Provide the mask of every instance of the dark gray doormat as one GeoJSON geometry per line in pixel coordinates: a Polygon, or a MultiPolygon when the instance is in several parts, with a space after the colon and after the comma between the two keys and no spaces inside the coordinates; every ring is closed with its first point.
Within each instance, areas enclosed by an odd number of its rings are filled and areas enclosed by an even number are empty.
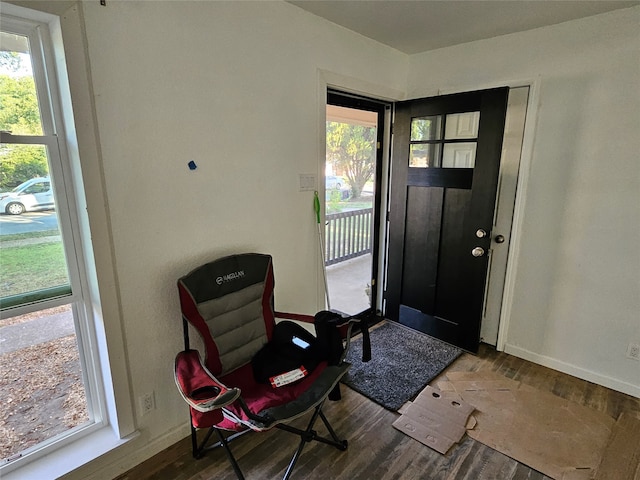
{"type": "Polygon", "coordinates": [[[407,401],[413,398],[434,378],[463,353],[461,349],[451,346],[432,337],[394,322],[388,322],[370,332],[372,356],[370,362],[362,363],[362,337],[352,341],[346,360],[353,365],[343,379],[343,383],[389,410],[396,411],[407,401]]]}

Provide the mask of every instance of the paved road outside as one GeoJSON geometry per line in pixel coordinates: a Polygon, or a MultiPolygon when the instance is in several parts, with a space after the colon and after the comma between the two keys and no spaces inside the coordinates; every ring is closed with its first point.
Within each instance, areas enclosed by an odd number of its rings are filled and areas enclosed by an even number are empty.
{"type": "Polygon", "coordinates": [[[0,214],[0,235],[16,234],[58,229],[58,219],[55,211],[45,211],[41,212],[30,212],[19,215],[12,215],[0,214]]]}
{"type": "Polygon", "coordinates": [[[50,315],[14,325],[5,326],[0,328],[0,355],[22,349],[32,345],[35,345],[70,335],[75,333],[72,311],[69,311],[57,314],[50,315]]]}

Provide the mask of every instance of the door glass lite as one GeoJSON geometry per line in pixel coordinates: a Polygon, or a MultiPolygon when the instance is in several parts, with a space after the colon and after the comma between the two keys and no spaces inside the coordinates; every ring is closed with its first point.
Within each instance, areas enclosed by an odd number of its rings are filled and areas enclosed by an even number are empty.
{"type": "Polygon", "coordinates": [[[480,112],[475,111],[452,114],[417,117],[411,120],[411,126],[408,164],[410,168],[474,168],[475,164],[476,150],[480,112]]]}
{"type": "Polygon", "coordinates": [[[428,116],[426,117],[420,117],[412,119],[411,128],[411,141],[422,141],[439,140],[441,137],[441,126],[442,116],[428,116]]]}
{"type": "Polygon", "coordinates": [[[436,167],[440,156],[441,144],[433,144],[417,143],[410,145],[410,152],[409,165],[410,167],[419,168],[436,167]]]}
{"type": "Polygon", "coordinates": [[[472,139],[477,138],[479,124],[480,112],[469,112],[454,114],[450,114],[446,115],[445,140],[460,139],[472,139]]]}
{"type": "Polygon", "coordinates": [[[443,152],[442,165],[443,168],[474,168],[475,164],[476,150],[476,142],[462,142],[460,143],[453,143],[445,144],[443,152]]]}

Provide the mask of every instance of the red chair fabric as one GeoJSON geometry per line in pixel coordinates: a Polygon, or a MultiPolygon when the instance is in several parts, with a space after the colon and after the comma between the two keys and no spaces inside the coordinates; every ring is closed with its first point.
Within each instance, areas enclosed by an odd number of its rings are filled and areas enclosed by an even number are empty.
{"type": "Polygon", "coordinates": [[[228,388],[211,374],[202,363],[199,353],[195,350],[185,350],[176,356],[174,377],[179,390],[182,396],[192,409],[199,413],[215,411],[215,415],[210,415],[209,421],[213,420],[217,422],[222,421],[222,413],[220,409],[234,402],[240,396],[240,390],[236,388],[228,388]]]}

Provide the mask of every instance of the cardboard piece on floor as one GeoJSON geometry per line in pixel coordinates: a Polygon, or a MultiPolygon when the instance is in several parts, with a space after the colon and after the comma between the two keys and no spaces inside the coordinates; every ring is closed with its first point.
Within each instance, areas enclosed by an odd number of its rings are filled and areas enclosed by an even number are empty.
{"type": "Polygon", "coordinates": [[[622,480],[635,480],[640,479],[640,419],[626,413],[622,413],[614,426],[610,437],[597,470],[596,480],[607,480],[611,479],[622,480]]]}
{"type": "Polygon", "coordinates": [[[491,372],[448,372],[447,376],[448,382],[457,382],[453,391],[458,391],[461,387],[465,390],[515,390],[520,386],[520,382],[491,372]]]}
{"type": "Polygon", "coordinates": [[[471,415],[468,420],[465,426],[467,431],[473,429],[477,425],[477,421],[473,415],[471,415]]]}
{"type": "Polygon", "coordinates": [[[457,424],[464,425],[474,409],[472,406],[462,401],[461,397],[457,394],[452,395],[427,385],[418,395],[413,403],[439,414],[457,424]]]}
{"type": "Polygon", "coordinates": [[[476,407],[477,426],[467,432],[469,436],[531,467],[556,480],[575,480],[592,478],[608,440],[614,422],[612,418],[605,414],[490,372],[482,374],[451,372],[446,375],[449,381],[441,384],[446,391],[455,390],[464,401],[476,407]]]}
{"type": "Polygon", "coordinates": [[[443,454],[447,452],[455,442],[454,440],[438,434],[432,429],[413,419],[402,414],[392,425],[395,428],[425,445],[443,454]]]}
{"type": "Polygon", "coordinates": [[[402,415],[392,424],[395,428],[444,455],[455,443],[460,441],[466,431],[466,426],[473,408],[461,400],[456,393],[445,395],[432,387],[426,387],[415,400],[404,405],[401,410],[402,415]]]}
{"type": "Polygon", "coordinates": [[[407,410],[404,416],[412,419],[428,427],[438,434],[451,439],[455,442],[459,441],[466,431],[466,417],[463,423],[456,423],[455,419],[449,418],[441,413],[436,412],[416,403],[412,403],[407,410]]]}

